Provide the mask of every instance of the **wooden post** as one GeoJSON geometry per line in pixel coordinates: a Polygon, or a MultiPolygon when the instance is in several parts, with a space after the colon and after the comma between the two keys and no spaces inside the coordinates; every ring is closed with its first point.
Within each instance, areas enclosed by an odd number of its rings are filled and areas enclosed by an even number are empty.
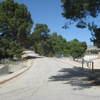
{"type": "Polygon", "coordinates": [[[94,72],[94,62],[92,62],[92,72],[94,72]]]}
{"type": "Polygon", "coordinates": [[[87,62],[87,67],[89,67],[89,62],[87,62]]]}
{"type": "Polygon", "coordinates": [[[84,67],[84,59],[82,59],[82,70],[84,67]]]}

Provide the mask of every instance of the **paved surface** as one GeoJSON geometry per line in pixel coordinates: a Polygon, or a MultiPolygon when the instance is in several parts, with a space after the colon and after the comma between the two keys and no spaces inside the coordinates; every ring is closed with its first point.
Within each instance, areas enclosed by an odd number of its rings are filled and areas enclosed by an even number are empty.
{"type": "MultiPolygon", "coordinates": [[[[80,78],[85,78],[83,77],[77,77],[79,76],[75,74],[77,73],[74,73],[75,76],[70,75],[74,72],[71,72],[71,68],[72,69],[75,71],[77,70],[75,69],[73,69],[73,64],[68,61],[66,59],[66,61],[62,59],[50,58],[42,57],[44,58],[33,58],[34,63],[32,67],[26,72],[14,79],[4,84],[0,85],[0,100],[100,100],[100,87],[93,86],[88,84],[84,86],[84,84],[79,85],[78,80],[80,80],[80,78]],[[74,80],[75,82],[72,81],[74,80]],[[71,74],[68,74],[69,73],[71,74]]],[[[82,83],[81,81],[80,83],[82,83]]]]}

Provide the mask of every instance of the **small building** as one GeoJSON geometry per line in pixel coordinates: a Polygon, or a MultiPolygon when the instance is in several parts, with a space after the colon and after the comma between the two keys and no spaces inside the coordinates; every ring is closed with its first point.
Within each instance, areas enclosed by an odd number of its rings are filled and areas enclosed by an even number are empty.
{"type": "Polygon", "coordinates": [[[91,54],[89,55],[94,54],[100,54],[99,51],[100,53],[100,48],[99,48],[95,46],[88,46],[86,52],[86,54],[91,54]]]}

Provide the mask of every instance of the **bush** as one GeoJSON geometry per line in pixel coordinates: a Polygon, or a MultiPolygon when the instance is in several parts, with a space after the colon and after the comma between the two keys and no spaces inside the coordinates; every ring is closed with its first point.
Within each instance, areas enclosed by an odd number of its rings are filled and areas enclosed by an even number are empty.
{"type": "Polygon", "coordinates": [[[22,48],[21,50],[20,44],[19,44],[14,41],[10,40],[6,38],[3,38],[3,36],[0,40],[0,59],[5,58],[12,58],[17,57],[15,58],[20,58],[22,53],[22,48]]]}
{"type": "Polygon", "coordinates": [[[74,40],[70,42],[70,53],[73,58],[73,59],[83,57],[85,52],[87,48],[87,46],[85,42],[79,42],[78,40],[74,39],[74,40]]]}

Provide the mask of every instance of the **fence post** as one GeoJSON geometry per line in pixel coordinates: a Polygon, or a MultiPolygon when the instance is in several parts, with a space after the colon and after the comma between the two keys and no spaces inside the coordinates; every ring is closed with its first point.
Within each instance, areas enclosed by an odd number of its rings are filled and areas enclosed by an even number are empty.
{"type": "Polygon", "coordinates": [[[94,62],[92,62],[92,72],[94,72],[94,62]]]}
{"type": "Polygon", "coordinates": [[[89,62],[87,60],[87,67],[89,67],[89,62]]]}
{"type": "Polygon", "coordinates": [[[84,67],[84,59],[82,57],[82,70],[84,67]]]}

